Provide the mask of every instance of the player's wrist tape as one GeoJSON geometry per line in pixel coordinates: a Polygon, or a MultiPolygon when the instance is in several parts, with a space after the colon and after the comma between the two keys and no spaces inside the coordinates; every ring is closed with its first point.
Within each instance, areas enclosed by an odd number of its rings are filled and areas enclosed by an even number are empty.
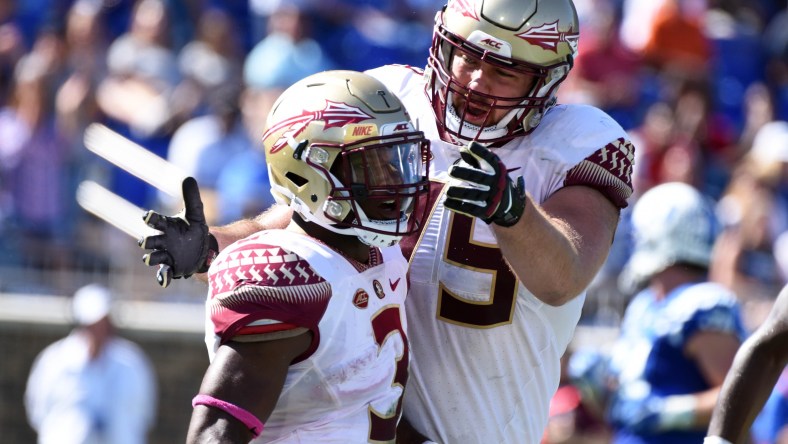
{"type": "Polygon", "coordinates": [[[708,436],[704,438],[703,444],[733,444],[733,443],[721,437],[717,436],[708,436]]]}
{"type": "Polygon", "coordinates": [[[685,430],[691,428],[695,425],[697,402],[696,398],[692,395],[674,395],[665,398],[662,412],[660,413],[659,426],[660,430],[685,430]]]}
{"type": "Polygon", "coordinates": [[[263,423],[254,415],[245,409],[236,405],[213,397],[209,395],[199,394],[192,399],[192,407],[199,405],[203,405],[219,409],[227,413],[243,423],[252,433],[255,439],[259,436],[264,427],[263,423]]]}

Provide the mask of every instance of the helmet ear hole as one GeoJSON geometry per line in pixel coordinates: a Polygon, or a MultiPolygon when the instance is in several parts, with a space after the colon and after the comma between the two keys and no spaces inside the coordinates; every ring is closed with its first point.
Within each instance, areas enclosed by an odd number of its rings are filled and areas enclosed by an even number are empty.
{"type": "Polygon", "coordinates": [[[307,179],[291,171],[287,172],[285,176],[294,184],[298,187],[301,187],[308,183],[307,179]]]}

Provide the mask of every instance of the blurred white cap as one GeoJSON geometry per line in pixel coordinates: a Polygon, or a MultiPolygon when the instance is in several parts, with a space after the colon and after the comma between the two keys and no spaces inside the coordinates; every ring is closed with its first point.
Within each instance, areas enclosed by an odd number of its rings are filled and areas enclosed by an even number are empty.
{"type": "Polygon", "coordinates": [[[90,284],[81,288],[74,294],[73,301],[73,313],[74,321],[80,325],[90,325],[95,323],[110,314],[112,303],[112,297],[110,291],[105,287],[98,284],[90,284]]]}
{"type": "Polygon", "coordinates": [[[766,162],[772,162],[777,161],[784,162],[788,162],[788,122],[784,121],[772,121],[762,126],[755,135],[751,152],[755,159],[766,162]]]}

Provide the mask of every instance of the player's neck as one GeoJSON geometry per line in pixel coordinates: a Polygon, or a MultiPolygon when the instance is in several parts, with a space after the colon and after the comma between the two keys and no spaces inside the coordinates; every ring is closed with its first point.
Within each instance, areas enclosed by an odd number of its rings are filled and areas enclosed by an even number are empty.
{"type": "Polygon", "coordinates": [[[293,215],[293,223],[287,228],[291,230],[300,230],[305,234],[316,239],[349,259],[354,260],[362,264],[368,264],[370,256],[370,247],[362,242],[355,236],[345,235],[333,232],[314,223],[308,222],[299,217],[297,213],[293,215]]]}

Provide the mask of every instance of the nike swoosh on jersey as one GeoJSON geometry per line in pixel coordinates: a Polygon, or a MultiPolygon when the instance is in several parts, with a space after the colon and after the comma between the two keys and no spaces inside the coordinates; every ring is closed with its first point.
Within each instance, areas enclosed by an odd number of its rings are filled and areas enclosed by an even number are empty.
{"type": "Polygon", "coordinates": [[[392,282],[390,278],[389,281],[389,283],[392,291],[395,291],[401,279],[402,278],[398,278],[396,281],[392,282]]]}

